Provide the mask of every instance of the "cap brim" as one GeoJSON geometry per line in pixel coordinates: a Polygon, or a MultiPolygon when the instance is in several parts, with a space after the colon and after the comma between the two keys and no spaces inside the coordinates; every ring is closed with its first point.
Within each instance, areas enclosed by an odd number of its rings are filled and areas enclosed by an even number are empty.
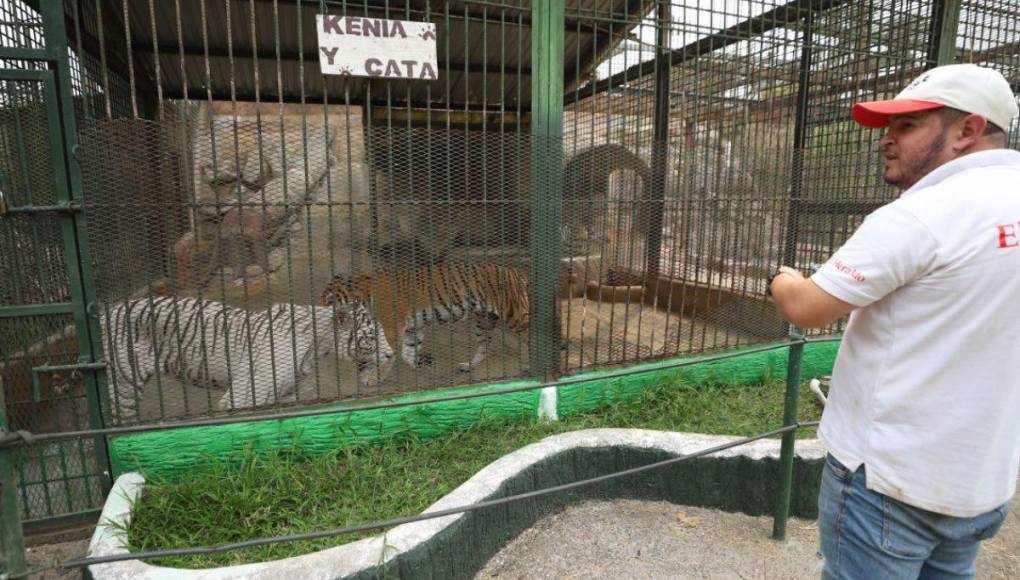
{"type": "Polygon", "coordinates": [[[946,105],[929,101],[901,99],[897,100],[876,101],[853,104],[852,113],[853,120],[863,126],[871,128],[881,128],[889,125],[890,116],[926,111],[943,107],[946,105]]]}

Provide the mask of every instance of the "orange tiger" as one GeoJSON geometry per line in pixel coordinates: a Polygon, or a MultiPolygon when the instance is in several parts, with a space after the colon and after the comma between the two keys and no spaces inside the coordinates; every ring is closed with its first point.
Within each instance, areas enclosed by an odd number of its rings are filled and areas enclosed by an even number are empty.
{"type": "MultiPolygon", "coordinates": [[[[458,368],[465,373],[482,363],[486,356],[490,332],[500,320],[506,329],[518,333],[526,331],[529,325],[529,300],[527,275],[520,269],[504,265],[446,262],[409,269],[388,269],[377,272],[375,276],[360,274],[352,280],[342,276],[335,277],[320,296],[322,304],[374,303],[379,321],[387,337],[402,337],[401,355],[405,362],[415,368],[433,364],[432,356],[419,352],[424,339],[424,326],[432,322],[456,323],[470,314],[475,318],[476,351],[470,361],[459,363],[458,368]]],[[[390,369],[388,365],[380,371],[386,373],[390,369]]]]}

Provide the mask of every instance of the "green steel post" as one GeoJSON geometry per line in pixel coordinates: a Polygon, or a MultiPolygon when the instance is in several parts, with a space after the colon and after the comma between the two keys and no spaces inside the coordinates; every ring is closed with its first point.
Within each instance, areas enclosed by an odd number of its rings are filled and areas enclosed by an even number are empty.
{"type": "Polygon", "coordinates": [[[638,202],[645,206],[639,210],[638,215],[643,212],[647,219],[645,235],[647,240],[646,253],[646,287],[651,294],[653,301],[657,298],[659,278],[661,271],[661,251],[666,178],[669,164],[669,119],[671,72],[672,66],[670,49],[671,25],[671,8],[669,2],[662,2],[657,9],[657,55],[655,63],[654,108],[654,119],[653,124],[654,144],[651,183],[642,183],[646,197],[638,202]]]}
{"type": "Polygon", "coordinates": [[[796,266],[799,231],[799,203],[803,180],[805,143],[807,139],[807,111],[809,102],[812,55],[814,12],[809,10],[804,15],[802,50],[799,65],[797,107],[795,117],[792,172],[786,238],[781,263],[790,266],[796,266]]]}
{"type": "MultiPolygon", "coordinates": [[[[17,493],[17,484],[14,474],[13,463],[14,447],[0,447],[0,575],[11,575],[26,572],[25,554],[17,493]]],[[[0,433],[6,432],[7,424],[2,379],[0,379],[0,433]]]]}
{"type": "Polygon", "coordinates": [[[929,62],[938,66],[955,63],[956,40],[958,35],[959,18],[961,7],[961,0],[941,0],[933,4],[932,12],[928,58],[929,62]]]}
{"type": "MultiPolygon", "coordinates": [[[[774,522],[772,539],[785,540],[786,526],[789,515],[792,486],[795,444],[796,431],[788,431],[782,436],[780,463],[781,485],[774,522]]],[[[790,338],[796,342],[790,346],[788,353],[788,364],[785,397],[783,426],[787,426],[797,424],[799,391],[801,379],[801,368],[804,348],[803,333],[795,327],[791,326],[790,338]]]]}
{"type": "Polygon", "coordinates": [[[532,90],[531,103],[532,117],[530,221],[531,279],[531,310],[529,358],[532,375],[545,380],[553,379],[558,373],[560,333],[556,295],[560,256],[560,227],[562,208],[562,138],[565,16],[563,2],[559,0],[535,0],[532,10],[532,90]]]}
{"type": "MultiPolygon", "coordinates": [[[[55,55],[51,67],[55,76],[61,128],[59,135],[51,135],[51,143],[62,145],[67,171],[66,186],[57,190],[61,201],[83,203],[82,175],[77,158],[77,131],[72,92],[72,78],[63,1],[41,2],[40,10],[43,18],[45,46],[55,55]]],[[[70,285],[71,301],[75,306],[74,316],[81,362],[95,363],[103,359],[98,319],[89,315],[89,305],[97,304],[96,289],[91,266],[92,262],[89,246],[84,212],[80,212],[68,218],[64,237],[70,239],[74,247],[67,257],[70,285]]],[[[84,372],[90,424],[93,428],[102,428],[104,424],[101,412],[101,400],[105,391],[100,370],[84,372]]],[[[98,436],[94,440],[104,491],[108,491],[113,483],[105,437],[98,436]]]]}

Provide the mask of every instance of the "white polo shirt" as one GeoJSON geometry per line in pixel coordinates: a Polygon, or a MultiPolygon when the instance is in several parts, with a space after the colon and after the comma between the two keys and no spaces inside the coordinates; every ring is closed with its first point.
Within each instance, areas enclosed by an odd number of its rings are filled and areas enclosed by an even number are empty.
{"type": "Polygon", "coordinates": [[[1020,461],[1020,152],[1000,149],[969,154],[940,166],[891,203],[870,214],[854,234],[811,279],[824,291],[859,308],[852,312],[836,361],[829,395],[819,434],[828,451],[853,471],[863,462],[867,470],[867,487],[914,506],[946,515],[972,517],[1006,503],[1014,495],[1020,461]]]}

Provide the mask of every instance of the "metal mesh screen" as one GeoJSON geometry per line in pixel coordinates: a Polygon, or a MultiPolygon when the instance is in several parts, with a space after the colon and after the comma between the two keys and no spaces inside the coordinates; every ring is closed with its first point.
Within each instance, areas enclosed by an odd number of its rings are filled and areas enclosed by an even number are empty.
{"type": "MultiPolygon", "coordinates": [[[[0,318],[0,343],[4,345],[4,354],[0,358],[0,380],[4,387],[5,412],[9,429],[23,429],[35,433],[45,433],[89,429],[88,408],[81,373],[74,371],[39,371],[33,381],[33,367],[75,363],[78,358],[77,345],[68,340],[73,324],[69,316],[51,315],[9,319],[0,318]]],[[[103,492],[94,439],[81,439],[21,447],[13,453],[13,469],[18,489],[20,517],[23,521],[38,520],[70,513],[85,511],[102,504],[103,492]]]]}
{"type": "Polygon", "coordinates": [[[58,202],[51,149],[60,146],[49,131],[42,83],[34,81],[0,80],[0,188],[9,211],[5,218],[6,226],[0,239],[0,250],[5,258],[0,263],[0,305],[25,305],[67,301],[67,270],[60,221],[46,219],[36,214],[17,212],[20,207],[51,206],[58,202]]]}
{"type": "MultiPolygon", "coordinates": [[[[853,102],[891,98],[909,81],[934,64],[931,60],[933,15],[937,2],[874,2],[869,4],[849,3],[815,18],[812,32],[815,46],[811,55],[811,80],[802,138],[803,146],[797,202],[796,254],[789,261],[805,268],[825,261],[862,222],[865,216],[898,195],[896,190],[882,181],[878,131],[863,128],[850,120],[848,113],[853,102]]],[[[840,321],[831,328],[816,332],[842,329],[840,321]]]]}
{"type": "MultiPolygon", "coordinates": [[[[988,1],[962,2],[956,44],[956,61],[963,63],[971,63],[996,69],[1009,79],[1016,94],[1020,72],[1020,2],[1006,1],[988,1]]],[[[1020,119],[1014,119],[1012,126],[1007,128],[1009,137],[1009,147],[1020,148],[1020,133],[1017,129],[1020,119]]]]}
{"type": "MultiPolygon", "coordinates": [[[[531,134],[530,12],[527,6],[467,2],[429,6],[347,3],[320,5],[127,3],[122,14],[84,0],[68,3],[73,41],[82,45],[80,92],[103,96],[82,101],[79,135],[92,265],[106,310],[131,298],[196,298],[236,307],[246,320],[275,304],[320,305],[330,284],[354,285],[359,276],[371,275],[375,294],[404,277],[435,275],[438,264],[451,268],[487,263],[533,276],[531,234],[545,215],[530,215],[534,160],[531,134]],[[440,81],[418,83],[325,77],[317,72],[311,23],[320,12],[433,21],[439,25],[440,81]],[[129,117],[118,120],[110,78],[127,79],[128,94],[116,95],[129,117]]],[[[808,267],[831,253],[869,211],[892,197],[873,169],[869,135],[845,119],[850,102],[892,92],[929,62],[932,3],[827,3],[823,6],[750,1],[723,8],[707,3],[569,3],[564,30],[565,96],[560,241],[555,313],[561,333],[561,373],[775,340],[785,328],[762,297],[766,275],[781,261],[808,267]]],[[[459,318],[437,289],[426,305],[365,299],[396,359],[383,381],[367,388],[353,368],[314,368],[290,396],[304,403],[528,376],[528,333],[507,332],[488,321],[435,325],[433,318],[459,318]],[[483,344],[488,363],[469,364],[483,344]]],[[[195,392],[157,376],[161,384],[137,420],[187,416],[239,408],[197,387],[195,392]]],[[[204,349],[200,359],[231,357],[204,349]]]]}
{"type": "MultiPolygon", "coordinates": [[[[202,298],[237,307],[246,319],[276,304],[318,305],[335,276],[352,285],[360,275],[372,275],[377,293],[401,280],[487,264],[527,277],[532,274],[532,229],[545,215],[531,215],[533,141],[530,134],[529,14],[528,8],[467,2],[429,11],[410,7],[328,6],[338,13],[430,20],[440,23],[441,80],[431,83],[371,82],[300,75],[306,68],[307,24],[321,7],[289,8],[239,4],[200,11],[202,26],[189,28],[186,8],[133,6],[133,26],[121,31],[157,90],[154,120],[80,122],[88,224],[99,295],[109,306],[138,297],[202,298]],[[227,28],[226,40],[212,40],[210,21],[227,28]],[[205,97],[205,101],[165,99],[173,95],[205,97]]],[[[560,370],[566,372],[766,341],[782,336],[782,325],[761,297],[765,277],[782,255],[791,195],[791,150],[806,13],[765,1],[723,11],[700,5],[676,5],[666,23],[655,20],[661,3],[574,4],[567,7],[565,38],[566,109],[561,130],[563,197],[556,313],[561,331],[560,370]],[[667,68],[666,132],[655,138],[655,72],[667,68]],[[670,54],[649,69],[657,44],[670,54]]],[[[470,317],[452,325],[433,324],[436,318],[457,319],[479,305],[447,303],[446,289],[427,288],[428,300],[370,301],[396,359],[383,381],[369,388],[358,382],[352,367],[316,368],[289,394],[303,403],[528,376],[528,331],[470,317]]],[[[158,376],[159,386],[143,398],[139,420],[195,415],[238,407],[158,376]]],[[[146,101],[136,74],[131,102],[146,101]]],[[[199,359],[231,358],[203,347],[199,359]]],[[[469,280],[480,289],[491,281],[469,280]]]]}
{"type": "MultiPolygon", "coordinates": [[[[38,13],[20,0],[1,0],[0,5],[0,19],[4,24],[0,29],[0,45],[6,48],[27,49],[39,49],[44,48],[42,19],[38,13]]],[[[0,59],[0,64],[3,68],[20,69],[39,69],[46,68],[38,63],[17,59],[0,59]]]]}
{"type": "Polygon", "coordinates": [[[134,73],[132,63],[124,48],[123,6],[103,0],[64,0],[65,13],[67,17],[67,43],[70,50],[70,67],[74,107],[77,118],[113,118],[150,114],[144,107],[151,100],[143,100],[143,107],[139,112],[137,99],[133,99],[132,89],[134,73]]]}
{"type": "MultiPolygon", "coordinates": [[[[495,265],[526,278],[528,265],[526,189],[530,148],[528,136],[470,131],[434,133],[426,129],[376,128],[349,134],[346,115],[316,117],[277,115],[275,119],[210,121],[206,110],[171,128],[169,123],[126,120],[83,125],[79,136],[83,147],[103,155],[83,158],[86,209],[97,289],[105,314],[130,299],[192,298],[235,306],[242,322],[278,304],[321,305],[329,288],[371,274],[383,290],[408,276],[424,285],[425,276],[471,275],[469,265],[495,265]],[[159,143],[182,135],[190,136],[173,155],[159,143]]],[[[523,372],[527,340],[526,328],[496,328],[485,365],[465,373],[457,365],[471,360],[475,341],[469,319],[445,328],[430,329],[420,356],[429,364],[409,365],[401,360],[382,382],[369,389],[359,386],[356,367],[335,361],[315,365],[292,394],[301,403],[368,397],[414,389],[516,377],[523,372]]],[[[387,340],[396,350],[404,342],[408,320],[427,310],[427,317],[457,318],[442,310],[471,309],[455,300],[459,288],[421,285],[427,295],[410,309],[399,297],[372,301],[375,318],[386,323],[387,340]]],[[[142,416],[154,420],[230,409],[208,405],[223,396],[164,376],[142,398],[142,416]]],[[[204,361],[226,362],[232,354],[211,342],[188,354],[204,361]]],[[[473,291],[485,294],[497,279],[466,279],[473,291]]],[[[332,348],[332,331],[313,337],[313,350],[321,340],[332,348]]],[[[189,342],[189,328],[162,340],[189,342]]],[[[184,306],[168,306],[174,316],[188,316],[184,306]]],[[[278,385],[285,395],[292,385],[278,385]]]]}
{"type": "MultiPolygon", "coordinates": [[[[6,211],[0,233],[0,287],[0,307],[27,306],[40,306],[55,302],[66,302],[69,298],[67,263],[60,221],[48,219],[43,215],[21,210],[37,206],[52,206],[58,202],[52,159],[48,153],[55,145],[48,129],[42,83],[34,81],[0,80],[0,184],[6,211]]],[[[23,369],[13,368],[26,363],[13,363],[21,346],[30,345],[49,334],[50,329],[42,321],[24,326],[8,326],[0,337],[0,358],[6,371],[19,375],[23,369]]],[[[13,379],[7,378],[7,385],[14,385],[13,379]]]]}
{"type": "MultiPolygon", "coordinates": [[[[605,30],[598,66],[570,87],[564,119],[564,259],[570,261],[576,284],[566,303],[566,332],[581,342],[575,353],[569,340],[565,367],[570,371],[659,357],[688,354],[771,340],[782,336],[782,326],[762,297],[765,278],[781,257],[789,197],[792,138],[796,111],[797,69],[803,43],[798,24],[807,12],[785,11],[785,2],[748,2],[719,7],[711,3],[648,3],[636,7],[605,7],[578,13],[579,22],[605,30]]],[[[577,54],[567,67],[583,68],[587,54],[577,54]]]]}
{"type": "MultiPolygon", "coordinates": [[[[4,205],[0,225],[0,307],[0,374],[5,428],[41,433],[88,428],[88,407],[80,372],[46,370],[49,366],[74,364],[79,360],[72,316],[56,313],[71,300],[71,288],[67,222],[54,210],[68,199],[60,181],[64,168],[58,160],[63,143],[53,121],[57,97],[44,63],[23,59],[3,59],[0,65],[5,70],[0,81],[0,193],[4,205]]],[[[90,440],[24,446],[11,453],[11,467],[17,484],[18,518],[25,522],[89,510],[101,502],[103,493],[94,442],[90,440]]],[[[4,2],[0,4],[0,48],[25,51],[43,48],[42,18],[21,2],[4,2]]]]}

